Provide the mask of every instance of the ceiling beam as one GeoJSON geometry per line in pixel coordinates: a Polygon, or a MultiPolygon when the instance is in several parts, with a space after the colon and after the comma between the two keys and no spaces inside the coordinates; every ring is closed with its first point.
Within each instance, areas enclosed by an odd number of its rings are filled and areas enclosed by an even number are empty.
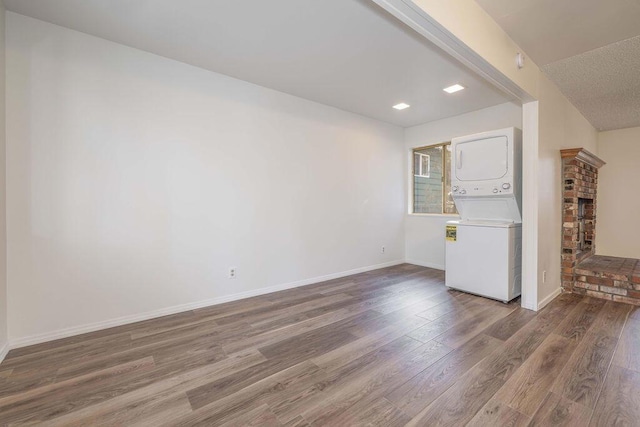
{"type": "Polygon", "coordinates": [[[412,1],[408,0],[371,0],[444,51],[496,87],[524,103],[534,101],[535,99],[476,52],[470,48],[412,1]]]}

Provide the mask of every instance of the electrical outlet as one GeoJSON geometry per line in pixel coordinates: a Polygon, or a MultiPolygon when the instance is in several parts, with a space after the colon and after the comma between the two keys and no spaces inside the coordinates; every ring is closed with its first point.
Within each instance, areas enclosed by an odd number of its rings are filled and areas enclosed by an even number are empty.
{"type": "Polygon", "coordinates": [[[542,282],[545,283],[546,283],[546,279],[547,273],[545,269],[542,273],[542,282]]]}
{"type": "Polygon", "coordinates": [[[228,278],[231,279],[235,279],[237,274],[237,270],[236,267],[233,267],[229,268],[228,278]]]}
{"type": "Polygon", "coordinates": [[[385,252],[385,246],[382,246],[381,249],[381,253],[384,254],[385,252]]]}

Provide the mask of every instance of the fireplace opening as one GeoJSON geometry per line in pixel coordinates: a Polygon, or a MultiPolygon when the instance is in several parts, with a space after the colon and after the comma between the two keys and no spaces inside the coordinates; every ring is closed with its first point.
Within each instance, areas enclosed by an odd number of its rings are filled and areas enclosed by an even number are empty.
{"type": "Polygon", "coordinates": [[[582,198],[578,198],[577,224],[578,226],[578,245],[577,250],[578,254],[587,251],[591,251],[593,238],[593,199],[582,198]]]}

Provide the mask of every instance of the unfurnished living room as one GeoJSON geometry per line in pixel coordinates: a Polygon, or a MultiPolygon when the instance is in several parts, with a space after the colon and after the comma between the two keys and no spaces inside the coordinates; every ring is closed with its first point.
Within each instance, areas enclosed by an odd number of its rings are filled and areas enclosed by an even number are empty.
{"type": "Polygon", "coordinates": [[[0,0],[0,325],[0,426],[640,426],[640,197],[640,1],[633,0],[0,0]]]}

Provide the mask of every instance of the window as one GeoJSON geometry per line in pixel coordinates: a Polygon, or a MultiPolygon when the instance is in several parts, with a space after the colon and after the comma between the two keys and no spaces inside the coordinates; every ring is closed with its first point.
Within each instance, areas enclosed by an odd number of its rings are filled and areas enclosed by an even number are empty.
{"type": "Polygon", "coordinates": [[[414,176],[428,178],[430,177],[430,155],[417,152],[414,152],[414,176]]]}
{"type": "Polygon", "coordinates": [[[425,214],[458,214],[451,194],[450,170],[451,166],[451,148],[450,143],[441,144],[413,149],[412,198],[412,213],[425,214]]]}

